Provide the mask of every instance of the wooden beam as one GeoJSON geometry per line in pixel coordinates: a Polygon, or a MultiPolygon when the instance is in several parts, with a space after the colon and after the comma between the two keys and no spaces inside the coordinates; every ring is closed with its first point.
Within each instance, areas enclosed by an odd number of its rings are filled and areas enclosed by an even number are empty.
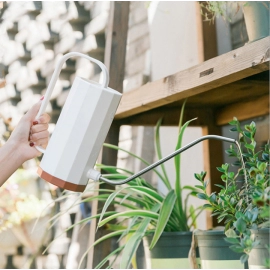
{"type": "MultiPolygon", "coordinates": [[[[237,109],[237,105],[229,106],[232,104],[242,104],[242,100],[254,102],[259,102],[264,95],[266,100],[269,92],[269,81],[249,79],[248,80],[244,79],[218,88],[213,92],[207,92],[189,98],[186,107],[185,119],[188,120],[195,118],[199,118],[190,124],[193,126],[203,126],[208,123],[207,119],[210,107],[213,109],[219,114],[225,115],[220,117],[224,118],[221,122],[217,120],[216,124],[227,124],[227,120],[232,116],[234,106],[237,109]],[[227,111],[226,107],[231,112],[225,119],[226,113],[221,113],[227,111]]],[[[117,121],[122,125],[131,125],[154,126],[160,118],[163,118],[163,125],[172,126],[178,126],[178,120],[176,116],[178,115],[183,102],[183,100],[180,100],[173,103],[130,116],[117,121]]],[[[262,105],[258,105],[256,110],[252,110],[252,106],[248,107],[252,111],[245,116],[245,111],[237,110],[237,114],[242,119],[247,119],[251,114],[254,118],[258,113],[258,116],[263,115],[268,108],[266,102],[263,102],[262,105]]],[[[219,116],[215,118],[219,120],[219,116]]]]}
{"type": "Polygon", "coordinates": [[[242,79],[269,69],[270,47],[270,37],[265,38],[209,60],[203,63],[177,73],[157,81],[146,84],[139,88],[128,92],[123,95],[121,102],[116,114],[116,118],[120,119],[153,109],[180,100],[202,93],[215,91],[216,88],[242,79]]]}
{"type": "MultiPolygon", "coordinates": [[[[123,91],[123,85],[125,66],[126,45],[128,28],[129,8],[129,2],[125,1],[112,1],[111,3],[106,40],[105,55],[105,65],[107,66],[110,76],[110,80],[109,87],[110,87],[121,92],[123,91]]],[[[107,240],[102,242],[89,252],[88,256],[87,267],[89,269],[95,268],[111,251],[111,241],[107,240]]],[[[104,148],[102,152],[102,163],[109,165],[116,165],[117,159],[117,152],[107,148],[104,148]]],[[[109,232],[101,228],[95,234],[96,226],[96,220],[93,220],[90,227],[89,246],[92,245],[94,241],[107,234],[109,232]]],[[[118,123],[114,122],[111,127],[105,142],[117,145],[119,137],[119,127],[118,123]]],[[[92,215],[96,214],[102,209],[103,205],[101,202],[94,202],[92,209],[92,215]]],[[[103,185],[103,188],[112,189],[114,188],[109,185],[103,185]]]]}
{"type": "Polygon", "coordinates": [[[255,99],[261,96],[269,93],[269,81],[252,80],[242,79],[244,80],[237,81],[217,88],[213,91],[209,91],[189,98],[189,104],[192,104],[192,106],[200,107],[204,106],[211,107],[222,107],[234,103],[240,102],[243,100],[249,100],[255,99]]]}
{"type": "MultiPolygon", "coordinates": [[[[179,104],[179,106],[171,107],[163,107],[157,108],[147,112],[142,113],[129,117],[117,121],[121,125],[147,126],[155,126],[158,120],[162,118],[162,126],[178,126],[179,122],[179,117],[182,104],[179,104]]],[[[191,122],[189,126],[203,126],[208,124],[208,117],[212,114],[212,110],[206,107],[204,108],[199,108],[189,107],[187,102],[185,113],[183,121],[185,122],[192,119],[197,118],[197,119],[191,122]]]]}
{"type": "Polygon", "coordinates": [[[265,96],[258,97],[258,98],[247,101],[232,104],[221,109],[216,112],[216,121],[217,125],[224,125],[226,124],[234,118],[232,117],[237,117],[238,120],[241,121],[264,115],[269,115],[270,111],[269,106],[269,95],[263,95],[265,96]]]}

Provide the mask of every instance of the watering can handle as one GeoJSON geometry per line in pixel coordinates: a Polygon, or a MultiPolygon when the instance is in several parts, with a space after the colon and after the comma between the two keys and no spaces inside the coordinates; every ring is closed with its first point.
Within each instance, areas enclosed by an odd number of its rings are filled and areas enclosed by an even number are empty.
{"type": "MultiPolygon", "coordinates": [[[[53,74],[46,92],[40,108],[36,118],[37,119],[44,113],[49,101],[50,97],[55,86],[57,80],[61,71],[61,69],[65,61],[66,61],[70,58],[75,56],[85,58],[97,64],[101,68],[103,75],[103,81],[101,85],[101,88],[107,88],[108,86],[109,80],[109,76],[108,71],[106,67],[102,62],[87,55],[81,53],[75,52],[71,52],[62,56],[62,57],[57,64],[53,74]]],[[[43,153],[45,153],[45,149],[39,146],[35,146],[35,148],[39,151],[43,153]]]]}

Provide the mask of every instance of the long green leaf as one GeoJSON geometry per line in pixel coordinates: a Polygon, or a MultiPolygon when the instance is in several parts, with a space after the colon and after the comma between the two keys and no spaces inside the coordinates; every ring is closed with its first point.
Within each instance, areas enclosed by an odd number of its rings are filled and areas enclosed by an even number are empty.
{"type": "Polygon", "coordinates": [[[119,190],[114,192],[115,193],[110,194],[110,195],[105,203],[105,205],[103,207],[101,214],[100,219],[98,223],[98,227],[106,211],[109,206],[114,200],[117,195],[125,189],[128,187],[124,187],[120,189],[119,190]]]}
{"type": "MultiPolygon", "coordinates": [[[[161,150],[160,141],[160,127],[162,120],[163,119],[159,119],[159,120],[156,125],[155,130],[155,143],[156,153],[159,160],[163,158],[161,150]]],[[[161,178],[161,179],[169,191],[170,190],[172,189],[172,187],[167,174],[164,163],[163,162],[160,166],[162,170],[164,177],[165,178],[161,178]]]]}
{"type": "MultiPolygon", "coordinates": [[[[117,150],[119,151],[119,150],[129,154],[131,156],[139,160],[143,163],[147,165],[147,166],[152,165],[144,159],[134,154],[133,153],[126,150],[117,146],[110,144],[104,143],[103,146],[106,147],[117,150]]],[[[153,170],[162,180],[163,178],[163,177],[158,170],[154,169],[153,170]]]]}
{"type": "Polygon", "coordinates": [[[130,189],[136,191],[136,193],[139,193],[148,197],[152,200],[156,201],[157,202],[162,203],[162,202],[164,199],[160,194],[153,190],[149,188],[145,187],[138,186],[129,187],[132,188],[130,189]]]}
{"type": "MultiPolygon", "coordinates": [[[[42,254],[44,254],[50,247],[54,242],[57,239],[71,229],[76,226],[81,224],[89,222],[89,221],[100,217],[100,214],[96,214],[98,215],[94,215],[81,220],[78,222],[70,226],[65,230],[54,238],[52,242],[49,243],[49,244],[43,252],[42,254]]],[[[107,211],[106,216],[108,216],[116,213],[118,212],[112,211],[108,212],[107,211]]]]}
{"type": "Polygon", "coordinates": [[[99,269],[108,261],[109,261],[110,258],[116,254],[120,253],[123,249],[124,247],[125,246],[121,246],[119,247],[112,252],[101,261],[95,268],[95,269],[99,269]]]}
{"type": "Polygon", "coordinates": [[[122,258],[120,264],[120,269],[128,269],[132,259],[135,254],[144,235],[148,225],[149,224],[151,219],[147,218],[146,218],[142,221],[141,225],[131,237],[126,244],[125,247],[123,251],[122,258]]]}
{"type": "Polygon", "coordinates": [[[123,231],[123,233],[118,240],[119,243],[128,233],[129,233],[132,228],[136,226],[137,222],[137,221],[139,218],[139,216],[134,216],[136,217],[133,217],[129,223],[128,227],[126,229],[124,233],[123,231]]]}
{"type": "MultiPolygon", "coordinates": [[[[180,170],[181,162],[180,155],[178,155],[174,157],[175,163],[176,175],[175,190],[177,198],[177,203],[179,210],[179,214],[180,212],[181,219],[184,219],[186,224],[186,215],[184,212],[182,204],[182,190],[181,185],[180,170]]],[[[180,149],[182,145],[182,141],[184,132],[189,123],[195,120],[197,118],[195,118],[186,122],[181,128],[179,133],[177,146],[176,149],[180,149]]],[[[181,113],[182,115],[182,110],[181,113]]]]}
{"type": "MultiPolygon", "coordinates": [[[[122,193],[124,194],[119,193],[116,197],[117,198],[122,200],[118,203],[121,204],[122,204],[124,200],[126,200],[137,204],[141,206],[142,207],[147,207],[147,202],[144,201],[140,198],[132,196],[127,196],[127,194],[122,193]]],[[[81,200],[81,202],[90,202],[94,200],[99,199],[99,200],[105,198],[106,200],[109,196],[109,194],[103,194],[95,196],[94,196],[81,200]]],[[[112,193],[116,192],[115,190],[103,189],[102,189],[97,190],[102,193],[103,192],[112,193]]]]}
{"type": "Polygon", "coordinates": [[[104,219],[103,220],[99,222],[98,227],[100,227],[107,223],[108,222],[119,217],[134,217],[132,216],[148,217],[157,220],[158,220],[159,215],[150,211],[142,210],[133,210],[131,211],[127,211],[119,213],[116,214],[104,219]]]}
{"type": "Polygon", "coordinates": [[[106,171],[110,173],[119,173],[119,171],[121,171],[131,175],[134,174],[134,173],[126,169],[114,166],[112,166],[101,164],[96,163],[96,167],[99,169],[105,170],[106,171]]]}
{"type": "MultiPolygon", "coordinates": [[[[130,189],[132,190],[136,190],[138,192],[147,196],[153,200],[157,202],[161,203],[163,199],[158,193],[149,188],[145,187],[141,187],[133,186],[131,187],[127,186],[129,187],[124,187],[113,193],[109,195],[109,196],[104,206],[103,207],[101,214],[100,219],[98,223],[100,223],[102,219],[104,214],[109,206],[122,191],[130,189]]],[[[123,206],[123,203],[122,204],[123,206]]]]}
{"type": "MultiPolygon", "coordinates": [[[[148,226],[151,221],[151,218],[145,218],[141,223],[137,230],[135,231],[127,242],[123,251],[122,258],[120,265],[120,268],[123,269],[128,269],[132,259],[136,252],[142,239],[144,236],[148,226]]],[[[151,209],[152,212],[156,212],[159,210],[160,206],[161,205],[157,204],[151,209]]]]}
{"type": "MultiPolygon", "coordinates": [[[[182,142],[182,137],[180,136],[182,128],[182,124],[183,120],[185,106],[187,99],[185,99],[183,105],[182,104],[180,115],[178,127],[179,129],[178,134],[178,138],[176,146],[176,150],[177,149],[181,148],[182,142]]],[[[178,186],[180,186],[180,155],[177,155],[174,159],[175,163],[176,177],[176,182],[175,187],[178,186]]],[[[177,192],[179,191],[178,189],[177,192]]]]}
{"type": "Polygon", "coordinates": [[[166,225],[168,221],[170,216],[176,200],[176,196],[174,190],[171,190],[167,195],[164,200],[162,205],[161,208],[158,219],[157,224],[154,235],[149,248],[152,249],[155,245],[163,232],[166,225]]]}
{"type": "Polygon", "coordinates": [[[83,254],[79,263],[78,269],[80,269],[80,267],[84,259],[87,255],[91,248],[95,246],[103,241],[107,240],[108,239],[112,238],[116,236],[118,236],[122,234],[123,230],[118,230],[120,231],[117,231],[107,234],[104,236],[96,240],[93,244],[88,247],[84,254],[83,254]]]}

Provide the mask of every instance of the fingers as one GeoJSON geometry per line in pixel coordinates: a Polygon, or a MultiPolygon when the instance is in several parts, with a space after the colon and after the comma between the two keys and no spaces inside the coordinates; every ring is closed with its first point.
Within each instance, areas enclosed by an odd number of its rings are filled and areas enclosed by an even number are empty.
{"type": "Polygon", "coordinates": [[[33,125],[31,129],[31,134],[38,133],[49,129],[47,128],[49,127],[48,123],[44,123],[46,124],[41,124],[33,125]]]}
{"type": "Polygon", "coordinates": [[[46,113],[45,113],[39,117],[39,119],[33,121],[30,131],[29,138],[30,145],[31,147],[35,145],[43,146],[44,147],[48,144],[49,134],[48,127],[49,127],[48,123],[50,120],[50,116],[46,113]]]}
{"type": "Polygon", "coordinates": [[[43,145],[48,143],[49,135],[49,131],[46,129],[43,130],[38,132],[34,132],[30,134],[29,140],[36,145],[43,145]]]}
{"type": "Polygon", "coordinates": [[[47,147],[48,142],[48,138],[42,138],[44,139],[40,139],[36,141],[31,141],[35,144],[33,145],[43,146],[44,148],[45,144],[47,147]]]}
{"type": "Polygon", "coordinates": [[[46,113],[45,113],[38,118],[40,119],[35,120],[33,123],[33,125],[41,124],[45,124],[49,122],[50,120],[50,116],[46,113]]]}

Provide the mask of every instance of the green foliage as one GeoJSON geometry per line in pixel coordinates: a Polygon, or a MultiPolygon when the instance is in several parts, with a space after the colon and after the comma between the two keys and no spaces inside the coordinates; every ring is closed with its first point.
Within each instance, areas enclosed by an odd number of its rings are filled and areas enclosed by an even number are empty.
{"type": "Polygon", "coordinates": [[[206,171],[200,174],[196,173],[195,177],[200,183],[198,187],[202,190],[195,195],[200,198],[207,201],[206,206],[212,209],[212,215],[217,216],[218,222],[225,221],[225,227],[226,241],[232,244],[231,249],[236,252],[245,253],[241,258],[242,264],[248,259],[248,255],[252,249],[260,243],[251,237],[251,229],[269,227],[270,200],[269,155],[269,143],[266,144],[260,151],[256,152],[256,143],[255,139],[256,129],[256,125],[253,121],[242,129],[238,120],[235,118],[228,124],[232,125],[231,131],[239,133],[239,145],[241,152],[237,150],[235,146],[231,146],[226,152],[229,156],[238,159],[234,165],[239,166],[237,174],[230,172],[230,168],[229,164],[224,164],[216,169],[222,173],[221,178],[223,185],[217,185],[220,189],[218,193],[207,194],[205,181],[206,171]],[[237,185],[237,180],[244,180],[243,186],[239,188],[237,185]]]}
{"type": "Polygon", "coordinates": [[[224,20],[231,21],[231,15],[235,15],[239,10],[241,5],[246,2],[240,3],[236,1],[207,1],[202,3],[201,4],[201,13],[205,21],[209,21],[210,23],[214,23],[215,19],[221,16],[224,20]]]}
{"type": "MultiPolygon", "coordinates": [[[[141,176],[121,187],[117,187],[115,191],[108,194],[98,222],[98,227],[104,226],[109,230],[117,232],[121,227],[121,234],[119,234],[119,243],[124,243],[118,250],[118,252],[114,251],[114,256],[121,254],[120,268],[127,269],[130,265],[138,247],[144,236],[150,234],[154,234],[150,245],[150,249],[154,248],[162,233],[165,232],[189,231],[196,226],[196,219],[203,207],[196,208],[187,206],[188,197],[199,190],[193,187],[181,185],[180,172],[180,157],[176,155],[175,159],[176,183],[173,189],[171,185],[164,165],[161,165],[161,171],[155,170],[154,171],[167,188],[167,194],[162,194],[154,187],[148,184],[141,176]],[[123,206],[120,212],[117,211],[111,215],[107,215],[109,206],[113,204],[123,206]],[[182,197],[182,193],[184,189],[189,191],[184,203],[182,197]],[[117,222],[117,228],[113,223],[117,222]]],[[[122,179],[134,174],[133,173],[116,167],[97,164],[97,168],[101,169],[105,172],[104,177],[111,179],[122,179]]],[[[179,125],[179,132],[176,145],[176,149],[181,148],[183,135],[186,128],[193,119],[182,125],[182,123],[185,103],[181,111],[179,125]]],[[[160,130],[161,120],[159,120],[156,126],[155,133],[155,148],[158,159],[162,159],[162,153],[160,145],[160,130]]],[[[123,151],[149,166],[148,162],[128,151],[116,146],[104,144],[105,147],[109,147],[119,151],[123,151]]],[[[96,241],[100,242],[100,238],[96,241]]]]}

